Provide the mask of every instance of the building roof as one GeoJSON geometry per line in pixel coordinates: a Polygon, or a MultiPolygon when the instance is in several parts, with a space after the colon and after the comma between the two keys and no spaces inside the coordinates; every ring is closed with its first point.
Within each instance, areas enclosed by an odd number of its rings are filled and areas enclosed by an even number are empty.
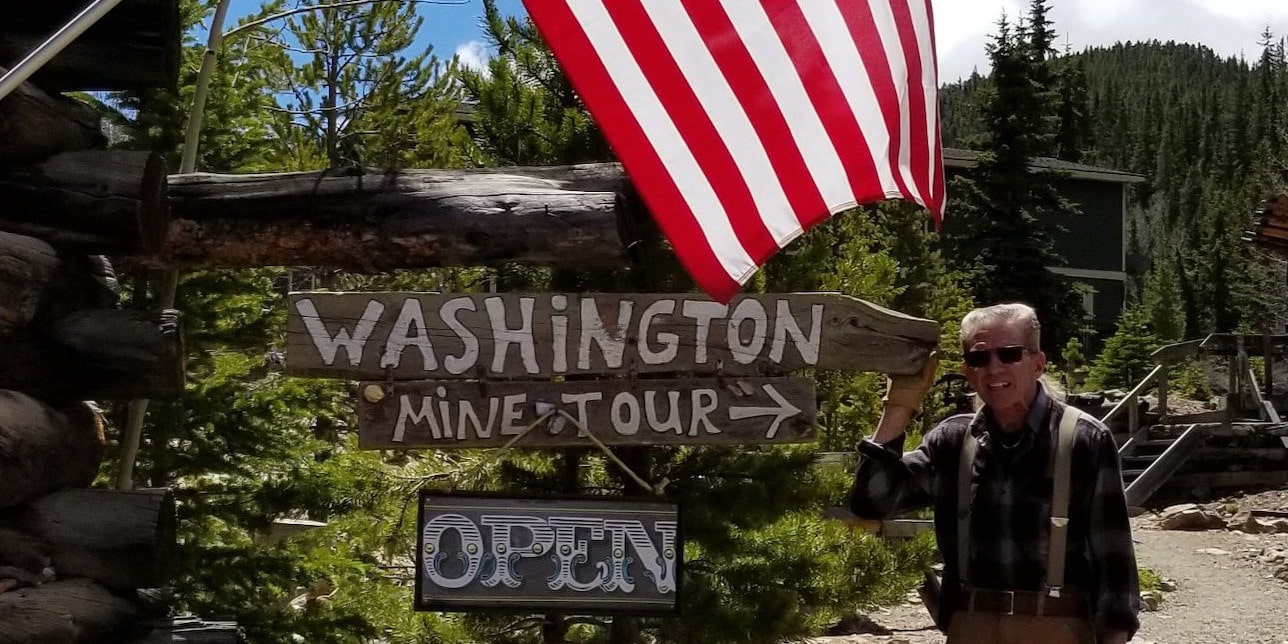
{"type": "Polygon", "coordinates": [[[1264,247],[1288,253],[1288,194],[1280,194],[1267,199],[1259,220],[1252,231],[1246,232],[1244,239],[1264,247]]]}
{"type": "MultiPolygon", "coordinates": [[[[1114,183],[1127,184],[1144,182],[1147,178],[1142,175],[1123,171],[1086,165],[1044,157],[1038,157],[1031,164],[1033,168],[1063,172],[1074,178],[1114,183]]],[[[944,148],[943,153],[945,167],[966,169],[973,168],[977,163],[977,158],[980,153],[972,150],[944,148]]]]}

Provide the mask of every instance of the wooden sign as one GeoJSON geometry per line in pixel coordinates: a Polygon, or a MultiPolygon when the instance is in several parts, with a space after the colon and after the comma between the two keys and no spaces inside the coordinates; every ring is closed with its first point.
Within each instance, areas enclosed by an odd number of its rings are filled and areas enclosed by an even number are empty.
{"type": "Polygon", "coordinates": [[[361,384],[359,409],[359,446],[370,449],[425,447],[439,448],[498,447],[506,444],[545,413],[563,409],[536,425],[513,444],[523,447],[594,446],[579,428],[583,427],[606,445],[799,443],[814,440],[816,408],[814,382],[808,378],[728,378],[724,379],[597,380],[555,383],[427,381],[361,384]]]}
{"type": "Polygon", "coordinates": [[[697,294],[504,294],[324,293],[292,293],[287,324],[287,372],[296,375],[378,380],[412,380],[485,377],[534,378],[564,375],[663,372],[720,373],[730,375],[767,375],[807,367],[877,371],[901,374],[916,373],[938,341],[938,327],[933,321],[908,316],[850,297],[834,294],[747,295],[723,305],[697,294]]]}
{"type": "Polygon", "coordinates": [[[452,611],[492,610],[613,614],[672,614],[677,611],[683,545],[679,534],[678,505],[664,502],[585,499],[523,499],[482,496],[442,496],[422,492],[420,499],[415,610],[452,611]]]}

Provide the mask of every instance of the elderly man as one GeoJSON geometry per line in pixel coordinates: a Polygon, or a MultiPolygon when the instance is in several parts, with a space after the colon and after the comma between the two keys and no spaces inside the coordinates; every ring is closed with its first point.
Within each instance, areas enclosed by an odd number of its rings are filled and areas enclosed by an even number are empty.
{"type": "Polygon", "coordinates": [[[965,376],[983,404],[979,412],[951,417],[939,424],[914,451],[904,454],[904,430],[933,380],[933,359],[921,376],[892,377],[878,431],[859,446],[860,459],[850,503],[859,517],[877,519],[929,505],[935,509],[935,533],[946,566],[938,622],[947,631],[949,644],[1126,643],[1138,627],[1139,594],[1137,572],[1117,450],[1110,432],[1098,421],[1050,397],[1040,381],[1047,358],[1039,348],[1040,326],[1034,309],[1022,304],[1005,304],[973,310],[961,322],[965,376]]]}

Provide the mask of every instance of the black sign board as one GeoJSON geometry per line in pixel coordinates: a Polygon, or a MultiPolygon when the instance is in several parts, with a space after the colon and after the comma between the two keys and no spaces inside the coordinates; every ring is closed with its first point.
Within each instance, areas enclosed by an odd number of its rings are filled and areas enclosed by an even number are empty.
{"type": "Polygon", "coordinates": [[[676,503],[614,499],[509,498],[471,495],[445,495],[423,492],[420,500],[415,609],[464,612],[488,610],[654,615],[676,613],[683,552],[676,503]]]}

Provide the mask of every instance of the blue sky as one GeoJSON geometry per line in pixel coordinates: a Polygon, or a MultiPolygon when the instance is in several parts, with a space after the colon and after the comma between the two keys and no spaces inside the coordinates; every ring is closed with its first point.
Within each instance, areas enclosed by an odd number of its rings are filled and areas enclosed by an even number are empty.
{"type": "MultiPolygon", "coordinates": [[[[1204,44],[1224,56],[1244,55],[1253,60],[1261,53],[1257,43],[1262,30],[1269,27],[1278,37],[1288,35],[1288,0],[1065,0],[1052,0],[1050,15],[1060,36],[1060,44],[1079,50],[1087,46],[1110,45],[1118,41],[1159,39],[1204,44]]],[[[967,76],[975,69],[985,74],[988,70],[985,48],[989,34],[994,33],[998,18],[1004,14],[1014,18],[1025,10],[1029,0],[934,0],[941,81],[949,82],[967,76]]],[[[434,53],[444,60],[458,53],[466,64],[479,64],[487,54],[479,22],[483,11],[482,0],[468,0],[462,4],[443,5],[421,4],[417,8],[425,18],[420,41],[433,46],[434,53]]],[[[259,0],[233,0],[231,22],[259,7],[259,0]]],[[[525,14],[521,0],[498,0],[499,9],[508,14],[525,14]]]]}
{"type": "MultiPolygon", "coordinates": [[[[484,38],[479,24],[484,11],[482,0],[467,0],[458,4],[417,4],[417,11],[425,18],[419,36],[418,43],[431,45],[435,55],[444,60],[459,52],[466,64],[479,64],[486,55],[484,38]]],[[[240,17],[256,11],[261,4],[260,0],[233,0],[225,29],[234,25],[240,17]]],[[[503,13],[523,15],[527,14],[520,0],[497,0],[498,7],[503,13]]],[[[303,2],[299,4],[313,4],[310,2],[303,2]]]]}

